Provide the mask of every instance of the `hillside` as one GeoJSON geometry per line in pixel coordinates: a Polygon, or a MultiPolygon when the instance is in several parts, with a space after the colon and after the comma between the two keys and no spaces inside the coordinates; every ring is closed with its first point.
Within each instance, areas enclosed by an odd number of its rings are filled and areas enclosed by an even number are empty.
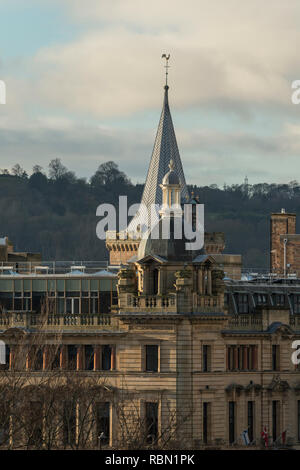
{"type": "MultiPolygon", "coordinates": [[[[18,251],[41,251],[43,259],[70,260],[97,260],[106,259],[107,255],[104,242],[97,239],[95,231],[97,222],[96,209],[100,203],[112,203],[117,206],[119,195],[127,195],[129,205],[135,202],[140,202],[143,186],[132,184],[126,175],[120,171],[115,163],[109,162],[101,165],[89,181],[77,177],[63,166],[59,159],[50,162],[48,177],[37,164],[31,176],[27,175],[18,164],[12,171],[2,170],[0,177],[0,236],[8,235],[18,251]]],[[[189,187],[205,206],[205,227],[207,231],[224,231],[226,238],[226,252],[243,255],[244,267],[268,267],[269,234],[269,216],[271,212],[278,211],[283,207],[288,211],[300,213],[300,185],[295,181],[285,185],[267,184],[247,185],[236,185],[219,188],[215,185],[201,187],[195,186],[189,187]]]]}

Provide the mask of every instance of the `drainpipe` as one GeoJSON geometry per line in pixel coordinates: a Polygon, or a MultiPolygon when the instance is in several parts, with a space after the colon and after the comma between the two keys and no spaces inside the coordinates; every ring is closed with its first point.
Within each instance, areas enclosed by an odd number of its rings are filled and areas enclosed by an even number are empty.
{"type": "Polygon", "coordinates": [[[287,238],[284,238],[283,242],[284,244],[284,278],[286,278],[286,271],[287,265],[286,260],[287,262],[286,257],[286,246],[288,241],[287,238]]]}

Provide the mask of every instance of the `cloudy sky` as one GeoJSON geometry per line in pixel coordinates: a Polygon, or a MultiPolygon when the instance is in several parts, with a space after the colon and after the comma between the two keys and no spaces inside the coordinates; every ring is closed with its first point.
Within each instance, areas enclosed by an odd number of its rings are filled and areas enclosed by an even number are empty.
{"type": "Polygon", "coordinates": [[[144,182],[162,105],[164,78],[164,71],[161,53],[171,53],[169,83],[172,114],[187,181],[200,185],[241,183],[247,174],[250,183],[300,181],[300,106],[291,103],[291,82],[300,78],[300,0],[270,0],[264,3],[258,0],[92,0],[0,0],[0,79],[5,81],[7,89],[7,105],[0,105],[0,168],[10,168],[18,162],[29,172],[36,162],[46,168],[51,159],[60,157],[65,165],[79,176],[90,177],[102,161],[113,160],[136,182],[144,182]]]}

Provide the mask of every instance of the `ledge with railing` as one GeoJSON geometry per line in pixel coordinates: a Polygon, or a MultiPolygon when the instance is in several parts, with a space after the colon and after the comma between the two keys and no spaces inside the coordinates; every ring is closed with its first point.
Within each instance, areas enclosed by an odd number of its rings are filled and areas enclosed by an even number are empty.
{"type": "MultiPolygon", "coordinates": [[[[121,311],[123,308],[129,311],[138,312],[139,310],[142,312],[159,312],[180,313],[180,305],[178,302],[178,293],[171,293],[167,295],[141,295],[127,294],[126,298],[125,305],[121,305],[121,311]]],[[[197,294],[190,298],[190,306],[189,304],[190,313],[218,313],[224,311],[224,306],[220,304],[220,299],[216,296],[202,296],[197,294]]]]}
{"type": "MultiPolygon", "coordinates": [[[[100,274],[105,275],[105,272],[108,268],[109,262],[105,260],[101,261],[30,261],[0,262],[0,276],[11,276],[19,274],[26,275],[68,275],[93,275],[100,274]]],[[[115,270],[111,270],[107,275],[116,275],[115,270]]]]}
{"type": "Polygon", "coordinates": [[[193,301],[193,312],[196,313],[211,313],[224,312],[224,305],[220,303],[220,298],[217,296],[213,296],[194,294],[193,301]]]}
{"type": "Polygon", "coordinates": [[[149,295],[137,296],[132,294],[128,294],[126,303],[125,307],[127,311],[153,311],[160,312],[158,311],[169,312],[177,312],[177,303],[176,294],[170,294],[166,296],[154,295],[149,295]]]}
{"type": "Polygon", "coordinates": [[[262,316],[260,315],[248,314],[242,315],[244,314],[240,314],[235,316],[230,317],[229,321],[228,322],[228,328],[230,329],[245,330],[254,330],[261,331],[263,328],[263,323],[262,316]]]}
{"type": "Polygon", "coordinates": [[[41,330],[64,330],[77,328],[80,329],[116,329],[118,326],[118,320],[113,316],[109,314],[53,314],[43,315],[25,311],[19,311],[17,312],[8,312],[0,314],[0,328],[6,330],[10,328],[41,328],[41,330]]]}

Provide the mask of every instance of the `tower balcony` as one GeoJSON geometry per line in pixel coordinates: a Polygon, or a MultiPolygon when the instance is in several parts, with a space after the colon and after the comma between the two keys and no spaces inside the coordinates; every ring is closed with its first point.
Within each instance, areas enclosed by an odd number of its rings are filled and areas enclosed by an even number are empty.
{"type": "Polygon", "coordinates": [[[126,294],[126,298],[124,307],[123,305],[120,307],[127,311],[137,312],[138,310],[151,312],[156,311],[172,312],[175,313],[177,312],[177,299],[176,294],[171,294],[163,296],[157,295],[142,295],[138,296],[133,294],[126,294]]]}
{"type": "Polygon", "coordinates": [[[130,293],[123,295],[120,304],[120,310],[128,312],[157,312],[183,313],[187,312],[192,313],[219,313],[224,311],[222,302],[220,296],[203,296],[197,294],[191,295],[188,299],[187,303],[185,298],[183,303],[183,294],[175,292],[167,295],[137,295],[130,293]]]}
{"type": "Polygon", "coordinates": [[[256,331],[262,331],[263,329],[263,319],[262,315],[256,314],[241,314],[233,316],[229,319],[228,325],[229,329],[235,330],[256,331]]]}

